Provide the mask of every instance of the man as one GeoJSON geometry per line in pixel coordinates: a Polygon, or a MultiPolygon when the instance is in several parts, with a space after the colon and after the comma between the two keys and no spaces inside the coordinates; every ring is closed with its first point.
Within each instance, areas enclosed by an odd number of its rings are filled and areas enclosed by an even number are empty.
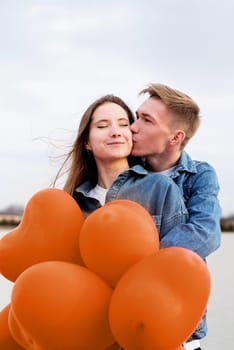
{"type": "MultiPolygon", "coordinates": [[[[179,91],[162,84],[151,84],[140,93],[149,95],[137,110],[137,120],[130,126],[133,133],[133,147],[132,154],[136,156],[140,156],[144,157],[145,167],[154,172],[159,172],[171,177],[179,187],[183,196],[189,215],[189,222],[186,224],[181,224],[175,227],[161,240],[160,245],[163,248],[171,246],[178,246],[190,249],[201,256],[205,260],[207,256],[217,249],[220,245],[221,239],[220,219],[221,215],[221,210],[218,198],[219,186],[215,171],[212,166],[205,162],[192,160],[188,154],[184,151],[185,146],[198,129],[200,123],[199,108],[197,104],[187,95],[179,91]]],[[[207,333],[206,317],[204,316],[191,338],[184,344],[185,348],[191,350],[201,350],[199,339],[202,339],[207,333]]]]}

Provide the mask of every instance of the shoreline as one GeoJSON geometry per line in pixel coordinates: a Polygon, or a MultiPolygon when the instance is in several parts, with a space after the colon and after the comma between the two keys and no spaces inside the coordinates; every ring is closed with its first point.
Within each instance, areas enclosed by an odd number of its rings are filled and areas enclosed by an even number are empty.
{"type": "Polygon", "coordinates": [[[0,221],[0,228],[17,227],[20,223],[21,222],[17,220],[13,220],[13,219],[8,221],[4,220],[0,221]]]}
{"type": "MultiPolygon", "coordinates": [[[[19,225],[22,219],[22,215],[18,214],[13,214],[7,213],[1,214],[0,212],[0,227],[4,227],[8,228],[9,226],[11,227],[15,227],[19,225]]],[[[234,216],[227,218],[221,218],[220,223],[222,232],[234,232],[234,216]]]]}
{"type": "MultiPolygon", "coordinates": [[[[3,220],[5,221],[0,221],[0,229],[13,229],[17,227],[18,225],[19,227],[20,221],[15,221],[13,220],[7,221],[3,220]]],[[[226,227],[228,228],[222,227],[221,228],[222,233],[226,233],[229,234],[234,233],[234,228],[226,227]]]]}

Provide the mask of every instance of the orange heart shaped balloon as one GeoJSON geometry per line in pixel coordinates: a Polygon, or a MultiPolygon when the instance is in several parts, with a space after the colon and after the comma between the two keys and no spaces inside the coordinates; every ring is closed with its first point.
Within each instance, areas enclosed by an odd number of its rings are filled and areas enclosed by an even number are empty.
{"type": "Polygon", "coordinates": [[[102,277],[110,286],[114,287],[121,276],[128,268],[143,258],[156,252],[159,248],[159,239],[156,227],[151,216],[140,204],[126,200],[115,200],[96,210],[86,218],[80,232],[80,251],[84,262],[88,268],[102,277]]]}
{"type": "Polygon", "coordinates": [[[22,348],[18,343],[17,344],[13,338],[9,329],[8,322],[8,317],[10,308],[10,304],[9,304],[3,308],[0,313],[0,349],[5,350],[22,350],[26,348],[22,348]]]}
{"type": "Polygon", "coordinates": [[[80,254],[79,247],[79,233],[84,221],[83,215],[75,200],[65,191],[58,189],[47,189],[37,192],[27,203],[20,225],[13,230],[5,235],[0,241],[0,270],[1,274],[11,281],[15,281],[18,276],[22,272],[28,267],[36,263],[49,260],[59,260],[83,264],[80,254]]]}
{"type": "Polygon", "coordinates": [[[108,314],[109,304],[112,293],[112,289],[98,276],[84,267],[75,264],[64,262],[43,262],[34,265],[25,270],[17,279],[12,290],[11,305],[11,311],[9,315],[9,327],[15,340],[20,344],[25,344],[28,350],[38,349],[43,350],[102,350],[114,343],[114,339],[110,330],[108,318],[108,314]]]}
{"type": "Polygon", "coordinates": [[[111,299],[109,311],[109,317],[111,329],[114,336],[118,343],[126,350],[140,350],[144,349],[151,350],[174,350],[179,348],[184,341],[188,339],[195,329],[203,315],[208,302],[210,291],[210,275],[207,267],[203,260],[196,254],[191,251],[184,248],[171,247],[163,249],[152,255],[142,260],[130,268],[122,277],[116,286],[111,299]]]}

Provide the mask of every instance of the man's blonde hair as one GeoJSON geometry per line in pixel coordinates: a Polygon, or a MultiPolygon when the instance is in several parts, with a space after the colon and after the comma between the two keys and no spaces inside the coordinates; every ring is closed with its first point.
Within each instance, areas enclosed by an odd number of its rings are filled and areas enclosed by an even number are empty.
{"type": "Polygon", "coordinates": [[[184,140],[181,146],[184,148],[187,143],[197,130],[200,124],[200,111],[199,107],[195,101],[190,97],[184,93],[163,84],[149,84],[147,88],[143,89],[139,94],[144,94],[148,93],[151,97],[156,98],[160,100],[165,104],[169,111],[173,112],[173,118],[172,123],[183,130],[186,135],[184,140]]]}

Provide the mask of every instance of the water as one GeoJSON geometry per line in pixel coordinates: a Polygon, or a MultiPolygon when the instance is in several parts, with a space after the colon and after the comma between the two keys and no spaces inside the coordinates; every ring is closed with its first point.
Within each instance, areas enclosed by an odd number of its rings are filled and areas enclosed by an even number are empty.
{"type": "Polygon", "coordinates": [[[234,343],[233,325],[234,317],[234,266],[233,262],[234,240],[234,233],[224,233],[222,236],[222,244],[220,248],[208,258],[208,265],[211,271],[212,283],[211,297],[208,306],[208,324],[209,330],[208,335],[203,342],[203,348],[208,350],[233,349],[234,343]]]}
{"type": "MultiPolygon", "coordinates": [[[[5,306],[10,303],[10,296],[13,285],[13,283],[4,278],[0,273],[0,310],[2,310],[4,306],[5,306]]],[[[5,234],[11,230],[11,228],[2,228],[0,225],[0,238],[5,235],[5,234]]]]}
{"type": "MultiPolygon", "coordinates": [[[[208,306],[208,323],[209,331],[207,337],[202,342],[202,350],[209,350],[232,349],[234,344],[233,324],[234,318],[234,272],[233,255],[234,247],[234,233],[223,233],[222,244],[221,248],[211,255],[208,259],[208,265],[211,273],[212,283],[212,288],[208,306]]],[[[10,302],[10,296],[13,284],[0,275],[0,310],[10,302]]],[[[11,229],[0,229],[0,239],[7,231],[8,233],[11,229]]]]}

